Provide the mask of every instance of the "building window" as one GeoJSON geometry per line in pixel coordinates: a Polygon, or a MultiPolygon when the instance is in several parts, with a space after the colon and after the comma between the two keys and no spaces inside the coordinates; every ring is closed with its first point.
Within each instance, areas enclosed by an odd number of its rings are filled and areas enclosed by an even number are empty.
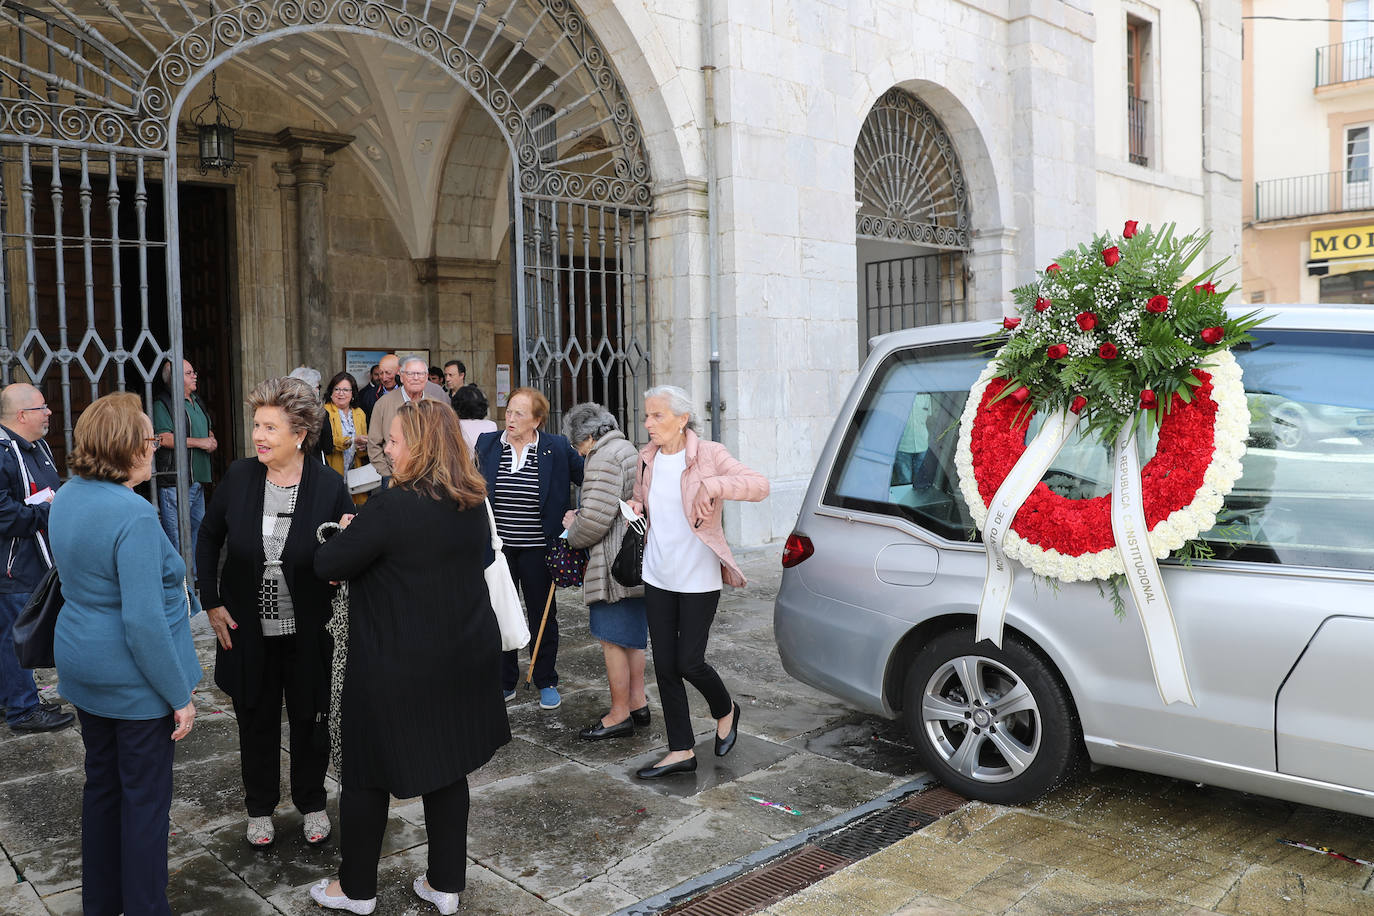
{"type": "Polygon", "coordinates": [[[1372,45],[1369,0],[1344,0],[1342,18],[1341,75],[1344,82],[1374,77],[1374,49],[1372,45]]]}
{"type": "Polygon", "coordinates": [[[1371,194],[1371,171],[1370,153],[1371,125],[1347,126],[1345,130],[1344,197],[1343,205],[1345,209],[1360,209],[1370,207],[1374,202],[1374,198],[1371,194]]]}
{"type": "Polygon", "coordinates": [[[1374,270],[1360,270],[1333,276],[1322,277],[1319,282],[1319,302],[1325,304],[1354,304],[1367,305],[1374,304],[1374,270]]]}
{"type": "Polygon", "coordinates": [[[1150,23],[1128,16],[1126,40],[1127,100],[1129,159],[1133,164],[1149,166],[1149,142],[1148,88],[1151,63],[1150,56],[1150,23]]]}

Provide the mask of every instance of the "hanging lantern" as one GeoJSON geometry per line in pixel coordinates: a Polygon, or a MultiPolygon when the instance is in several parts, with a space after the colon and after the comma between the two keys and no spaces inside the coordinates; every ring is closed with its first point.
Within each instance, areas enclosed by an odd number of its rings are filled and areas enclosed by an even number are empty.
{"type": "Polygon", "coordinates": [[[217,73],[212,73],[211,95],[207,101],[192,111],[191,117],[197,128],[199,151],[197,169],[202,175],[216,169],[226,176],[239,170],[242,165],[235,160],[235,132],[242,123],[242,118],[239,112],[222,101],[217,93],[217,73]]]}

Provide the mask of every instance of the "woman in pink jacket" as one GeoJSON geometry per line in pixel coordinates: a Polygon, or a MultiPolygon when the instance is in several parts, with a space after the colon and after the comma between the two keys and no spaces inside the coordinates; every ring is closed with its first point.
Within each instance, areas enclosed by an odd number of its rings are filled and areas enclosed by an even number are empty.
{"type": "Polygon", "coordinates": [[[721,520],[724,499],[760,501],[770,493],[768,480],[732,457],[722,444],[698,438],[687,392],[673,386],[658,386],[645,392],[645,426],[651,441],[640,453],[641,463],[632,506],[648,519],[643,568],[646,607],[656,675],[669,742],[669,752],[657,765],[641,768],[635,775],[644,780],[697,770],[685,682],[690,682],[707,701],[718,726],[713,750],[718,757],[729,753],[737,738],[740,710],[716,672],[705,660],[705,652],[723,581],[738,588],[746,584],[722,533],[721,520]]]}

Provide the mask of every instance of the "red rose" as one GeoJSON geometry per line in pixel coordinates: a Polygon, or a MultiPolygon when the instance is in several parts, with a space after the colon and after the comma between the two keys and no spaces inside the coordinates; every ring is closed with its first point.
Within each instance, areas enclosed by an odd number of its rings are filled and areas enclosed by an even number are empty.
{"type": "Polygon", "coordinates": [[[1091,312],[1081,312],[1076,317],[1076,321],[1081,330],[1086,331],[1092,330],[1097,324],[1097,316],[1091,312]]]}
{"type": "Polygon", "coordinates": [[[1047,352],[1048,359],[1059,359],[1063,358],[1067,355],[1068,351],[1067,345],[1060,343],[1048,347],[1047,352]]]}
{"type": "Polygon", "coordinates": [[[1161,294],[1155,296],[1148,300],[1146,307],[1147,311],[1156,314],[1161,314],[1167,311],[1169,306],[1169,300],[1167,296],[1161,294]]]}
{"type": "Polygon", "coordinates": [[[1209,282],[1199,285],[1195,285],[1193,289],[1195,292],[1211,294],[1216,294],[1216,288],[1215,284],[1209,282]]]}
{"type": "Polygon", "coordinates": [[[1029,399],[1029,390],[1025,386],[1021,386],[1010,395],[1010,398],[1018,403],[1024,404],[1029,399]]]}
{"type": "Polygon", "coordinates": [[[1087,401],[1086,397],[1080,395],[1075,397],[1069,408],[1072,413],[1079,414],[1086,405],[1087,401]]]}
{"type": "Polygon", "coordinates": [[[1155,393],[1150,389],[1143,389],[1140,394],[1139,407],[1144,410],[1155,409],[1158,403],[1155,393]]]}
{"type": "Polygon", "coordinates": [[[1017,317],[1009,317],[1004,318],[1003,325],[1006,330],[1014,330],[1021,322],[1021,318],[1017,317]]]}
{"type": "Polygon", "coordinates": [[[1056,263],[1052,263],[1046,268],[1046,272],[1057,272],[1061,270],[1060,266],[1056,263]]]}
{"type": "Polygon", "coordinates": [[[1201,340],[1210,345],[1218,343],[1223,339],[1225,331],[1223,326],[1204,328],[1200,333],[1201,340]]]}
{"type": "Polygon", "coordinates": [[[1100,357],[1105,360],[1115,359],[1118,354],[1118,350],[1115,345],[1110,342],[1106,342],[1101,345],[1098,352],[1100,357]]]}
{"type": "Polygon", "coordinates": [[[1119,249],[1115,246],[1106,248],[1102,251],[1102,255],[1104,262],[1107,267],[1115,266],[1120,260],[1120,254],[1119,249]]]}
{"type": "Polygon", "coordinates": [[[1125,224],[1122,234],[1124,238],[1128,239],[1134,237],[1137,233],[1138,221],[1134,220],[1127,220],[1125,224]]]}
{"type": "Polygon", "coordinates": [[[1043,312],[1050,308],[1052,304],[1052,300],[1042,297],[1037,298],[1034,308],[1038,312],[1043,312]]]}

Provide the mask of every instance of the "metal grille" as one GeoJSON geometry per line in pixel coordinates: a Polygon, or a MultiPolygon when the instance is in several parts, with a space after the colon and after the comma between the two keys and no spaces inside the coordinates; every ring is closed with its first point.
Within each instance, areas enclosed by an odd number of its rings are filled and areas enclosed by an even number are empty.
{"type": "Polygon", "coordinates": [[[1147,143],[1148,105],[1144,99],[1128,95],[1129,161],[1139,165],[1148,165],[1149,159],[1147,143]]]}
{"type": "Polygon", "coordinates": [[[934,822],[935,817],[899,805],[878,811],[817,842],[818,847],[853,860],[858,860],[886,847],[934,822]]]}
{"type": "Polygon", "coordinates": [[[967,320],[964,254],[957,252],[915,256],[869,262],[865,265],[864,300],[865,339],[900,329],[967,320]]]}
{"type": "Polygon", "coordinates": [[[846,865],[851,864],[852,860],[814,846],[807,846],[721,887],[713,889],[684,905],[667,911],[674,916],[734,916],[756,912],[772,903],[798,892],[846,865]]]}
{"type": "Polygon", "coordinates": [[[936,248],[967,250],[970,246],[968,202],[964,175],[953,144],[941,121],[922,103],[907,91],[894,88],[887,91],[867,116],[855,146],[855,185],[858,202],[857,235],[862,238],[913,243],[936,248]]]}
{"type": "Polygon", "coordinates": [[[520,311],[518,332],[527,361],[528,383],[544,392],[551,404],[550,429],[557,429],[563,411],[574,403],[591,400],[607,406],[627,430],[639,425],[643,393],[649,381],[649,327],[646,211],[588,203],[534,198],[524,202],[523,305],[520,311]]]}

